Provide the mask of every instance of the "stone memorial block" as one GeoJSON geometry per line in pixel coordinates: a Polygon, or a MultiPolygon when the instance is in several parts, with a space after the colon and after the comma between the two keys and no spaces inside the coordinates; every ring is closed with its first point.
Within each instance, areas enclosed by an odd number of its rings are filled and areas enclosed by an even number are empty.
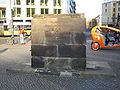
{"type": "Polygon", "coordinates": [[[32,57],[31,61],[32,63],[32,67],[45,68],[60,70],[64,70],[68,69],[69,70],[74,69],[76,70],[85,69],[86,63],[86,38],[85,34],[86,28],[86,21],[84,15],[85,14],[58,14],[60,15],[54,14],[50,14],[46,15],[35,15],[32,21],[32,30],[31,49],[31,53],[32,57]]]}

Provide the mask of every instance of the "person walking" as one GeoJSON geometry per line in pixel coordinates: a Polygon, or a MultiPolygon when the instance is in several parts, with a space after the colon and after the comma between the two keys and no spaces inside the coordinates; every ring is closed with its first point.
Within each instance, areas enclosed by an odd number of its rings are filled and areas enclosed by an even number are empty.
{"type": "Polygon", "coordinates": [[[119,32],[115,32],[114,35],[116,45],[117,44],[119,43],[119,32]]]}
{"type": "Polygon", "coordinates": [[[19,33],[20,37],[20,44],[24,44],[24,36],[23,38],[24,29],[22,28],[19,33]]]}

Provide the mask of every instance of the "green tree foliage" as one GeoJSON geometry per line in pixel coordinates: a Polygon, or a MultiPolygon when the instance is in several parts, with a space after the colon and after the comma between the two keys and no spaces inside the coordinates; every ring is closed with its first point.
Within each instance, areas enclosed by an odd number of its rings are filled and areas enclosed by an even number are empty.
{"type": "Polygon", "coordinates": [[[92,20],[92,27],[99,25],[98,24],[96,19],[94,17],[92,20]]]}
{"type": "Polygon", "coordinates": [[[88,26],[88,28],[90,31],[93,27],[98,25],[97,19],[93,18],[89,23],[88,26]]]}

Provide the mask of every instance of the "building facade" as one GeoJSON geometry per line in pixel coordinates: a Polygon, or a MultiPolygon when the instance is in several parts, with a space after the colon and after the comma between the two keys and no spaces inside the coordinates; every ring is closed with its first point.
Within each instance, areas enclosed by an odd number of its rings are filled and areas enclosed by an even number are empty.
{"type": "Polygon", "coordinates": [[[104,2],[102,5],[102,25],[104,25],[113,24],[113,25],[117,24],[117,18],[119,13],[120,15],[120,0],[113,0],[109,2],[104,2]]]}
{"type": "Polygon", "coordinates": [[[20,29],[22,27],[27,28],[31,28],[31,21],[33,17],[34,14],[60,14],[75,13],[76,7],[75,9],[76,5],[74,0],[0,0],[0,23],[3,23],[5,29],[7,29],[7,28],[10,23],[11,19],[11,11],[13,15],[13,24],[15,28],[19,28],[20,29]],[[11,10],[12,8],[12,12],[11,10]]]}

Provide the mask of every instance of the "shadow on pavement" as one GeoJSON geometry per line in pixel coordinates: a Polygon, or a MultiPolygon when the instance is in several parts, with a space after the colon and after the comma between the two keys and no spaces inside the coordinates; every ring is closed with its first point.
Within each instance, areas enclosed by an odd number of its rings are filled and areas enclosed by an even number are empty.
{"type": "Polygon", "coordinates": [[[1,50],[0,49],[0,54],[8,50],[8,48],[6,48],[1,50]]]}
{"type": "Polygon", "coordinates": [[[101,50],[109,50],[116,51],[120,51],[120,47],[115,47],[113,48],[101,48],[101,50]]]}

